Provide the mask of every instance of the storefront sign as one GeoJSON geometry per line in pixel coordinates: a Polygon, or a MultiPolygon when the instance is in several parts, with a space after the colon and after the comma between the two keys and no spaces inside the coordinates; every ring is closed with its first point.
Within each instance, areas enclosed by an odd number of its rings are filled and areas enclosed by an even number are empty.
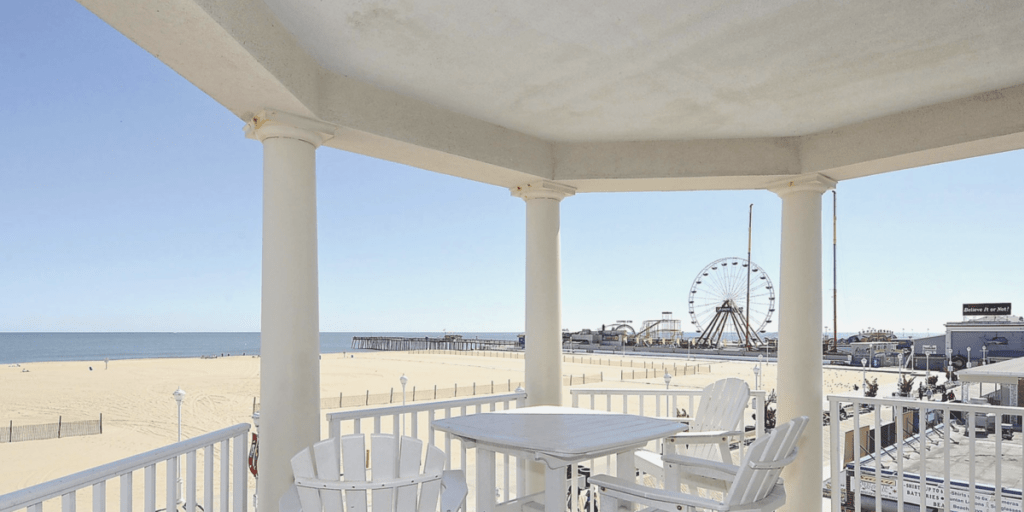
{"type": "Polygon", "coordinates": [[[985,303],[983,304],[963,304],[963,316],[1001,315],[1011,315],[1011,303],[985,303]]]}

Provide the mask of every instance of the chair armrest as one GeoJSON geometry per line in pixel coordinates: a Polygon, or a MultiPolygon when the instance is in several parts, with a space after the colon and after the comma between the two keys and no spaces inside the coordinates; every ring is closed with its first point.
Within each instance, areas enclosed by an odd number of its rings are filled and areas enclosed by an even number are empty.
{"type": "Polygon", "coordinates": [[[461,470],[445,470],[442,475],[441,512],[454,512],[459,510],[468,493],[468,489],[464,472],[461,470]]]}
{"type": "Polygon", "coordinates": [[[705,459],[674,454],[666,454],[662,457],[664,464],[675,464],[677,473],[680,477],[686,480],[697,481],[710,486],[710,480],[721,482],[713,487],[720,487],[727,486],[732,483],[740,467],[734,465],[705,459]],[[696,478],[687,478],[688,475],[696,478]]]}
{"type": "Polygon", "coordinates": [[[607,475],[598,475],[590,478],[591,485],[597,485],[600,493],[607,493],[611,496],[628,501],[631,497],[661,502],[668,504],[717,510],[722,509],[722,503],[692,495],[655,488],[648,487],[607,475]]]}
{"type": "Polygon", "coordinates": [[[745,433],[738,431],[694,431],[692,432],[684,432],[672,435],[667,437],[668,441],[674,443],[697,444],[708,444],[721,442],[729,437],[740,436],[745,433]]]}

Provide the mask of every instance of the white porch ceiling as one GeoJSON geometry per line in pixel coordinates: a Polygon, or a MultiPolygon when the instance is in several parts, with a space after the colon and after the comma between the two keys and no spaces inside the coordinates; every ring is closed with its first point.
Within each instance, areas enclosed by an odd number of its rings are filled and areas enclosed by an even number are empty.
{"type": "Polygon", "coordinates": [[[1017,1],[953,2],[690,1],[627,2],[623,0],[490,2],[475,0],[400,1],[242,0],[81,0],[85,5],[245,120],[263,109],[277,109],[339,126],[331,146],[502,186],[513,186],[537,179],[557,180],[586,191],[758,188],[798,175],[818,173],[841,179],[1024,147],[1024,3],[1017,1]]]}

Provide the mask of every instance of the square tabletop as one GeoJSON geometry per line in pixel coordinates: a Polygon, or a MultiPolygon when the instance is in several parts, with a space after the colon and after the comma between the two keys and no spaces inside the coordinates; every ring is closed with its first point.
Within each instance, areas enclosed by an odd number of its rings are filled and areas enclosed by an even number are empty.
{"type": "Polygon", "coordinates": [[[585,460],[640,447],[649,441],[685,431],[687,426],[675,420],[566,407],[536,406],[496,412],[475,414],[433,421],[433,428],[490,447],[536,453],[540,459],[552,457],[568,462],[585,460]]]}

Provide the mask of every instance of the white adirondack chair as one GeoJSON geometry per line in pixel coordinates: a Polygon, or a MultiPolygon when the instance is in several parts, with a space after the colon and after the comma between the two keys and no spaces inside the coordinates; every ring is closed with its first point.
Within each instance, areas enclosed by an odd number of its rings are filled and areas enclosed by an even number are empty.
{"type": "Polygon", "coordinates": [[[663,444],[663,455],[646,450],[636,451],[635,458],[637,468],[661,481],[679,481],[679,475],[666,472],[663,457],[678,454],[678,446],[686,446],[685,455],[732,464],[729,446],[731,438],[744,435],[741,429],[743,411],[749,398],[749,387],[742,379],[728,378],[714,382],[703,389],[696,414],[687,422],[689,427],[687,431],[667,438],[663,444]]]}
{"type": "Polygon", "coordinates": [[[388,434],[372,434],[368,461],[363,433],[343,436],[339,438],[331,438],[314,444],[312,457],[308,449],[302,450],[290,460],[296,484],[280,500],[280,512],[367,512],[368,508],[373,512],[437,512],[440,499],[440,512],[458,512],[468,492],[463,471],[445,471],[445,453],[433,445],[428,446],[423,460],[423,441],[409,437],[399,437],[388,434]]]}
{"type": "Polygon", "coordinates": [[[672,512],[699,508],[723,512],[730,511],[771,511],[783,506],[787,500],[783,482],[779,476],[783,468],[795,459],[797,453],[796,444],[808,422],[808,417],[802,416],[778,427],[769,435],[759,438],[750,447],[739,466],[689,457],[684,462],[690,471],[700,472],[707,478],[721,479],[726,492],[722,501],[705,498],[696,495],[640,485],[634,482],[605,475],[592,476],[589,482],[597,487],[600,497],[600,510],[618,510],[618,502],[623,501],[640,504],[650,508],[644,510],[672,512]]]}

